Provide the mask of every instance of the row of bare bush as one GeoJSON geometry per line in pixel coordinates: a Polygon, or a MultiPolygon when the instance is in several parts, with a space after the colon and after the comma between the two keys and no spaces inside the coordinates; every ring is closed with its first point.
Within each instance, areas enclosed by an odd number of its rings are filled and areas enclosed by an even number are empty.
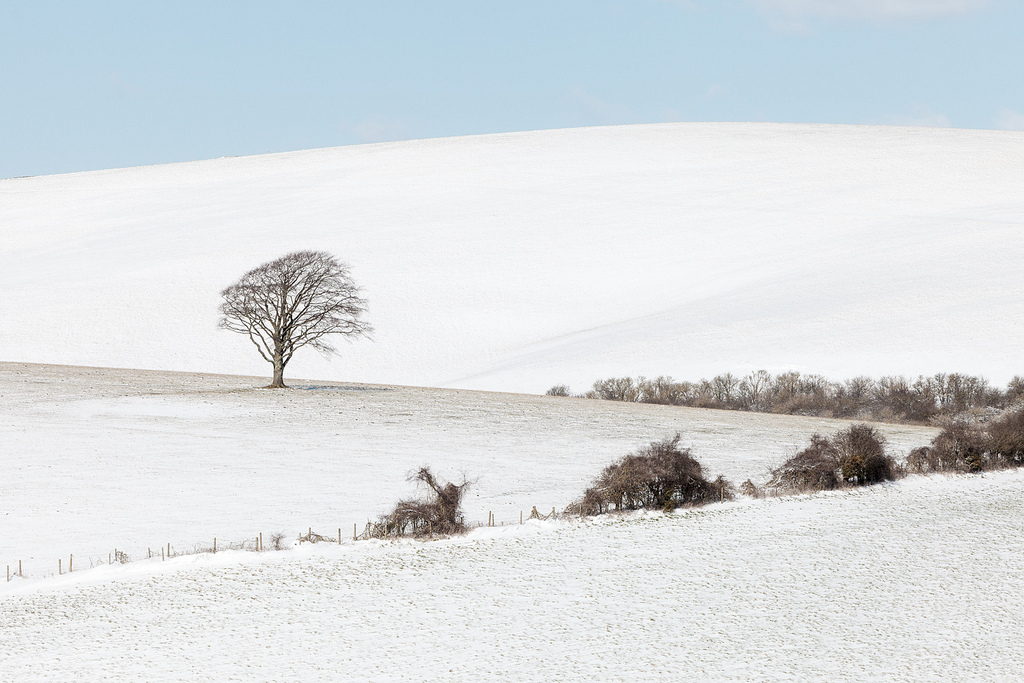
{"type": "Polygon", "coordinates": [[[907,457],[907,468],[914,473],[947,472],[977,472],[1024,466],[1024,409],[1007,412],[995,419],[984,423],[955,420],[948,422],[929,446],[914,449],[907,457]]]}
{"type": "MultiPolygon", "coordinates": [[[[1002,410],[1024,399],[1024,377],[1015,377],[1005,389],[991,386],[984,378],[955,373],[912,379],[900,376],[878,378],[859,377],[840,382],[829,380],[819,375],[805,375],[798,372],[786,372],[775,375],[760,369],[741,378],[728,373],[695,382],[677,381],[668,376],[654,379],[622,377],[599,380],[580,397],[620,401],[870,420],[924,423],[941,416],[953,416],[971,412],[1002,410]]],[[[556,396],[573,396],[567,385],[555,385],[546,394],[556,396]]]]}
{"type": "Polygon", "coordinates": [[[827,438],[814,434],[809,445],[774,470],[766,488],[783,493],[830,490],[851,485],[866,485],[899,478],[906,473],[960,472],[970,473],[1024,466],[1024,408],[1005,412],[989,422],[970,421],[959,419],[946,421],[941,431],[928,446],[916,448],[909,453],[905,463],[898,462],[887,452],[885,438],[874,428],[865,424],[854,425],[827,438]]]}
{"type": "MultiPolygon", "coordinates": [[[[770,480],[761,488],[748,479],[739,488],[744,495],[756,497],[766,490],[779,494],[814,492],[875,484],[903,477],[906,473],[969,472],[1024,466],[1024,408],[1005,412],[986,423],[950,419],[929,446],[914,449],[904,462],[898,462],[887,450],[887,441],[876,427],[858,423],[827,437],[814,433],[808,445],[772,471],[770,480]]],[[[681,434],[656,441],[608,465],[578,499],[564,509],[567,514],[586,516],[629,510],[669,510],[734,499],[737,489],[721,475],[711,481],[689,448],[680,446],[681,434]]],[[[459,534],[467,530],[460,504],[470,482],[446,483],[439,480],[424,466],[409,478],[426,486],[428,498],[401,500],[392,511],[369,525],[366,536],[378,538],[459,534]]]]}
{"type": "MultiPolygon", "coordinates": [[[[705,477],[703,467],[693,456],[690,449],[680,447],[680,434],[671,438],[655,442],[607,466],[581,497],[566,509],[566,513],[591,516],[614,511],[645,509],[668,510],[684,506],[694,506],[733,499],[737,491],[722,475],[711,481],[705,477]]],[[[814,434],[809,445],[773,471],[771,479],[764,487],[777,494],[831,490],[849,486],[864,486],[898,478],[906,471],[887,451],[885,438],[875,427],[858,423],[829,437],[814,434]]],[[[764,490],[748,479],[739,487],[742,493],[755,498],[764,490]]]]}

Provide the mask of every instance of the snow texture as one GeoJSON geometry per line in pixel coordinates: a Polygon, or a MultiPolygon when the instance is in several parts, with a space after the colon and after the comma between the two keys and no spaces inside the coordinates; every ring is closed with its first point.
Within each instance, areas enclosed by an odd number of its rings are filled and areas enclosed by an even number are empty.
{"type": "MultiPolygon", "coordinates": [[[[962,371],[1004,382],[1017,372],[1024,296],[1024,133],[773,124],[673,124],[535,132],[386,144],[0,181],[0,562],[26,572],[0,587],[0,679],[7,680],[987,680],[1019,679],[1024,619],[1024,472],[908,479],[889,485],[808,497],[740,501],[678,512],[519,524],[520,512],[565,507],[609,461],[678,431],[710,474],[758,481],[817,432],[831,433],[849,422],[527,395],[566,382],[579,392],[598,377],[671,374],[680,379],[761,368],[818,372],[834,377],[962,371]],[[376,339],[343,346],[338,361],[300,353],[287,371],[294,391],[262,391],[268,369],[245,339],[216,329],[219,292],[252,266],[298,249],[325,249],[348,261],[370,300],[376,339]],[[350,531],[415,491],[405,475],[426,463],[448,479],[477,478],[465,508],[471,522],[493,513],[500,525],[441,542],[350,542],[350,531]],[[145,561],[146,549],[186,549],[283,532],[291,539],[309,528],[345,541],[260,554],[237,551],[145,561]],[[129,565],[106,564],[114,547],[133,556],[129,565]],[[74,554],[76,572],[57,576],[57,562],[74,554]]],[[[934,428],[880,424],[895,455],[931,440],[934,428]]]]}
{"type": "Polygon", "coordinates": [[[0,317],[4,322],[0,359],[16,361],[262,375],[270,371],[245,338],[215,329],[220,291],[249,269],[292,250],[324,249],[347,261],[369,300],[376,339],[341,346],[341,357],[329,363],[310,350],[298,354],[285,377],[535,392],[563,382],[580,391],[602,376],[670,374],[681,380],[753,369],[818,371],[831,377],[968,371],[1002,384],[1021,371],[1017,343],[1024,331],[1019,305],[1024,298],[1024,133],[858,126],[757,124],[663,124],[531,132],[393,143],[0,181],[0,317]]]}
{"type": "MultiPolygon", "coordinates": [[[[174,551],[235,541],[284,531],[290,541],[311,527],[320,534],[351,538],[354,523],[361,528],[399,499],[417,492],[405,477],[421,465],[431,465],[445,479],[475,478],[464,505],[469,522],[485,522],[492,511],[499,523],[516,523],[535,506],[543,513],[566,507],[606,465],[640,446],[679,432],[712,476],[722,473],[737,484],[747,478],[764,481],[768,469],[806,444],[813,432],[829,433],[850,424],[836,420],[473,391],[295,382],[296,391],[259,390],[262,379],[0,363],[0,437],[6,451],[0,463],[0,496],[4,533],[0,534],[0,564],[22,565],[23,572],[35,579],[57,573],[60,558],[66,571],[69,554],[81,568],[104,563],[115,548],[137,559],[170,543],[174,551]]],[[[923,427],[883,425],[897,455],[930,441],[937,430],[923,427]]]]}
{"type": "Polygon", "coordinates": [[[368,543],[346,548],[307,548],[238,561],[226,556],[175,559],[173,569],[145,572],[131,566],[109,569],[101,583],[65,576],[63,585],[1,596],[0,668],[9,680],[225,680],[666,681],[673,680],[986,681],[1019,679],[1024,647],[1019,635],[1024,624],[1024,492],[1024,471],[970,477],[913,478],[896,484],[834,494],[718,505],[669,515],[643,514],[576,522],[483,529],[461,540],[435,543],[368,543]]]}

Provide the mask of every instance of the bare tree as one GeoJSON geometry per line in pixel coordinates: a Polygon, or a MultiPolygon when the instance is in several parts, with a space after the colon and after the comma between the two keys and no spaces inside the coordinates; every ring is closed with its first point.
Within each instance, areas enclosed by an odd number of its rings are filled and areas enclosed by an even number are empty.
{"type": "Polygon", "coordinates": [[[218,324],[221,328],[248,335],[262,357],[273,365],[273,378],[269,388],[284,388],[283,372],[296,350],[308,345],[326,355],[337,352],[328,340],[330,335],[367,336],[373,327],[359,318],[366,312],[366,300],[360,297],[360,290],[351,279],[347,266],[325,252],[300,250],[250,270],[234,284],[222,291],[221,318],[218,324]]]}
{"type": "Polygon", "coordinates": [[[745,376],[739,385],[740,399],[746,408],[753,411],[766,411],[769,401],[769,392],[773,377],[766,370],[758,370],[745,376]]]}

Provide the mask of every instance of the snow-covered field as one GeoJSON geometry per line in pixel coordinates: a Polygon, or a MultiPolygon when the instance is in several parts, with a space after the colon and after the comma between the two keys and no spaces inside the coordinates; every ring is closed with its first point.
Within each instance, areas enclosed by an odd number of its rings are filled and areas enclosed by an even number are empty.
{"type": "Polygon", "coordinates": [[[148,569],[131,565],[103,570],[103,577],[67,576],[43,589],[1,597],[0,666],[6,680],[268,680],[451,681],[654,680],[1019,681],[1024,617],[1024,471],[971,477],[912,478],[897,484],[827,495],[724,504],[665,516],[657,514],[484,529],[452,542],[377,544],[254,555],[184,558],[148,569]]]}
{"type": "MultiPolygon", "coordinates": [[[[1024,659],[1024,472],[907,479],[895,484],[818,496],[725,503],[677,513],[520,523],[520,513],[564,508],[609,461],[678,431],[710,474],[758,481],[817,432],[840,430],[844,421],[513,394],[567,382],[578,392],[598,377],[671,374],[680,379],[759,368],[819,372],[833,377],[961,371],[1004,382],[1017,372],[1024,325],[1024,133],[872,127],[748,124],[673,124],[523,133],[398,143],[0,181],[0,561],[27,574],[0,586],[0,680],[1014,680],[1024,659]],[[305,247],[328,250],[349,261],[370,302],[376,340],[346,345],[333,363],[301,351],[286,373],[293,391],[262,391],[268,369],[243,338],[215,329],[219,290],[262,261],[305,247]],[[447,478],[475,478],[465,512],[480,523],[492,512],[501,526],[434,543],[350,542],[351,531],[415,490],[404,477],[425,463],[447,478]],[[347,540],[341,545],[144,560],[148,549],[219,545],[283,531],[289,540],[308,529],[347,540]],[[106,566],[115,547],[135,561],[106,566]],[[73,553],[75,573],[52,576],[73,553]]],[[[932,440],[934,428],[880,424],[896,456],[932,440]]]]}
{"type": "MultiPolygon", "coordinates": [[[[768,469],[804,445],[814,431],[829,433],[848,424],[836,420],[458,390],[297,382],[293,391],[258,390],[263,379],[0,363],[0,437],[5,451],[0,463],[0,499],[3,505],[0,566],[22,561],[23,571],[34,578],[51,574],[73,554],[78,568],[102,561],[116,548],[136,558],[169,543],[177,550],[239,540],[285,531],[291,540],[310,527],[324,535],[351,537],[353,523],[361,526],[416,489],[404,479],[411,470],[428,463],[445,477],[478,479],[466,503],[467,519],[484,522],[491,511],[499,522],[518,523],[520,512],[563,510],[609,462],[647,443],[680,432],[712,475],[721,473],[738,483],[749,477],[762,482],[768,469]]],[[[887,424],[882,427],[898,455],[930,441],[935,429],[887,424]]]]}
{"type": "Polygon", "coordinates": [[[1024,298],[1024,133],[861,126],[754,124],[663,124],[518,133],[393,143],[0,181],[0,360],[243,374],[269,372],[245,338],[215,329],[219,292],[248,269],[295,249],[325,249],[348,261],[370,302],[376,341],[342,345],[342,356],[328,363],[312,351],[295,356],[290,377],[539,393],[563,381],[579,392],[599,377],[671,374],[680,380],[753,369],[814,371],[833,376],[967,372],[1003,383],[1021,369],[1017,342],[1024,334],[1020,303],[1024,298]]]}

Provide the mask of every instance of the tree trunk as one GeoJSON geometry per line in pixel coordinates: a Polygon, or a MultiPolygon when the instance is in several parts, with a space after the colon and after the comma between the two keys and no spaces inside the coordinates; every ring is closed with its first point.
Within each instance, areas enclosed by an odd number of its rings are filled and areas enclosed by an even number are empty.
{"type": "Polygon", "coordinates": [[[275,355],[273,362],[273,377],[272,382],[267,388],[287,388],[283,380],[283,373],[285,365],[282,358],[278,355],[275,355]]]}

